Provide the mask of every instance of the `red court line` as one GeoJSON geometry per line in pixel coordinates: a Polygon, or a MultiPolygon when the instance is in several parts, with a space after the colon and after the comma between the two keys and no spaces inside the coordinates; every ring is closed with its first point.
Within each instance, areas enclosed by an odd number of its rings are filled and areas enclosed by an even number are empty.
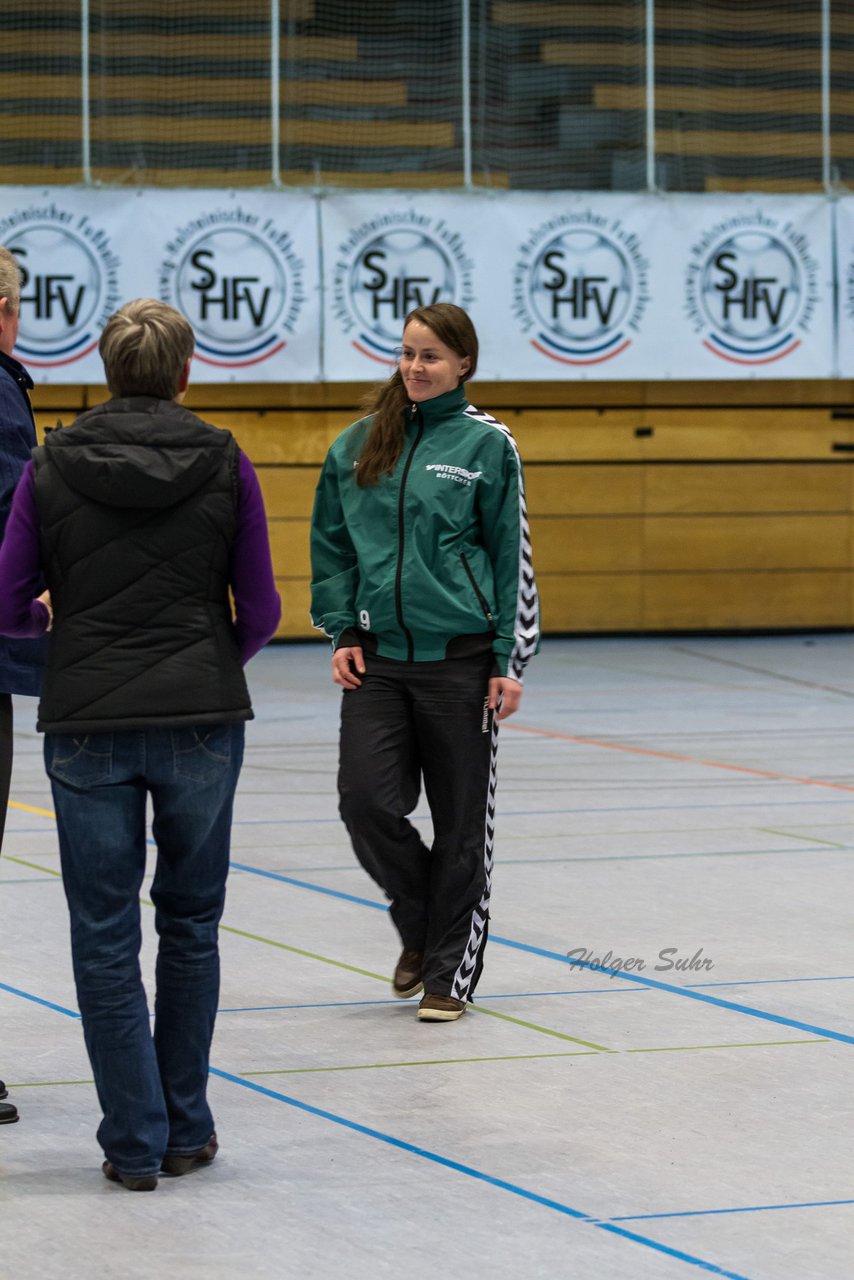
{"type": "Polygon", "coordinates": [[[854,785],[842,784],[826,780],[796,776],[718,761],[705,760],[689,756],[566,734],[513,724],[504,724],[501,729],[509,729],[528,734],[607,749],[735,772],[776,780],[786,781],[826,788],[854,792],[854,785]]]}

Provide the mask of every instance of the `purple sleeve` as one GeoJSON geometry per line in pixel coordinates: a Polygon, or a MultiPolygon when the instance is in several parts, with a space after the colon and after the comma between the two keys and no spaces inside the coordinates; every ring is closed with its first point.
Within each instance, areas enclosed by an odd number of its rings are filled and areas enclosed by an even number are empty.
{"type": "Polygon", "coordinates": [[[230,583],[235,605],[235,628],[242,661],[244,665],[261,649],[274,634],[281,616],[281,603],[275,584],[266,514],[259,483],[254,469],[248,457],[240,449],[239,458],[240,499],[237,529],[231,553],[230,583]]]}
{"type": "Polygon", "coordinates": [[[34,488],[34,471],[32,462],[28,462],[16,489],[0,552],[0,634],[18,638],[32,638],[40,636],[48,629],[50,617],[48,608],[35,598],[42,591],[38,521],[34,488]]]}

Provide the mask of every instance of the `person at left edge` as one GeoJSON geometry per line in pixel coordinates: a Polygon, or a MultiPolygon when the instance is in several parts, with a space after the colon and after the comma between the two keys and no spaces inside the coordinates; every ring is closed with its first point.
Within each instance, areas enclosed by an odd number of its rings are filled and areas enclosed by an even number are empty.
{"type": "Polygon", "coordinates": [[[255,472],[230,433],[208,425],[180,405],[188,381],[195,336],[185,317],[162,302],[144,298],[128,304],[108,320],[98,343],[112,399],[85,413],[68,428],[50,433],[22,474],[0,554],[0,633],[31,636],[52,628],[39,714],[57,818],[62,870],[71,923],[72,957],[82,1025],[104,1119],[98,1130],[106,1177],[132,1190],[155,1190],[160,1170],[174,1176],[210,1163],[219,1147],[205,1090],[219,987],[218,925],[224,905],[233,800],[243,755],[244,722],[253,715],[242,667],[274,633],[280,616],[263,503],[255,472]],[[151,795],[156,862],[151,892],[159,938],[153,1036],[140,970],[141,918],[139,897],[146,862],[146,796],[151,795]],[[51,605],[36,598],[43,571],[51,605]]]}
{"type": "MultiPolygon", "coordinates": [[[[29,392],[34,385],[30,376],[13,354],[18,332],[21,283],[21,273],[17,261],[6,248],[0,246],[0,540],[3,535],[15,489],[33,448],[37,443],[29,392]]],[[[10,791],[13,756],[13,694],[36,696],[39,692],[46,647],[43,639],[0,639],[0,851],[2,847],[10,791]]],[[[18,1121],[17,1108],[9,1102],[0,1101],[0,1124],[18,1121]]],[[[0,1099],[5,1099],[8,1092],[4,1083],[0,1080],[0,1099]]]]}

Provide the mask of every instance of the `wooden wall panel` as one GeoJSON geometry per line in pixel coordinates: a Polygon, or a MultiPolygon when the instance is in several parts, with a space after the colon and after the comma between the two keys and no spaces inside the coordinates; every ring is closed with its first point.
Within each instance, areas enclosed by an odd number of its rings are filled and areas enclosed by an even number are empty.
{"type": "Polygon", "coordinates": [[[851,464],[837,462],[819,463],[752,464],[743,463],[708,465],[687,463],[670,466],[648,466],[645,470],[645,511],[658,514],[777,512],[847,512],[851,505],[851,491],[854,468],[851,464]]]}
{"type": "Polygon", "coordinates": [[[643,628],[643,579],[641,574],[551,574],[538,572],[542,626],[545,633],[580,632],[637,631],[643,628]]]}
{"type": "Polygon", "coordinates": [[[851,605],[851,573],[844,571],[811,570],[800,572],[752,572],[673,574],[645,573],[643,579],[644,599],[641,630],[692,630],[836,627],[850,627],[854,621],[851,605]]]}
{"type": "Polygon", "coordinates": [[[646,572],[692,569],[713,570],[844,569],[850,562],[850,518],[846,515],[745,515],[674,517],[647,516],[644,532],[644,568],[646,572]]]}
{"type": "Polygon", "coordinates": [[[270,541],[275,573],[283,575],[310,578],[309,518],[284,518],[271,517],[268,510],[270,541]]]}
{"type": "MultiPolygon", "coordinates": [[[[511,427],[526,463],[526,485],[545,630],[554,632],[829,627],[854,627],[854,455],[833,448],[854,445],[854,382],[477,384],[471,399],[511,427]]],[[[296,638],[319,635],[309,624],[309,519],[318,472],[330,443],[358,414],[365,384],[193,385],[186,403],[208,421],[232,429],[257,469],[268,512],[275,567],[285,607],[279,635],[296,638]]],[[[38,387],[34,395],[39,427],[71,422],[79,411],[107,398],[102,386],[38,387]]]]}
{"type": "Polygon", "coordinates": [[[312,509],[315,489],[320,472],[320,466],[297,467],[284,465],[256,465],[256,471],[269,517],[298,516],[309,516],[312,509]]]}
{"type": "Polygon", "coordinates": [[[282,619],[276,635],[280,638],[299,639],[297,638],[323,638],[323,634],[312,627],[310,620],[310,583],[307,577],[303,578],[276,575],[276,583],[282,602],[282,619]]]}
{"type": "Polygon", "coordinates": [[[598,572],[638,572],[642,569],[644,526],[641,516],[621,518],[599,517],[540,517],[535,515],[531,519],[531,536],[536,573],[563,574],[598,572]]]}
{"type": "Polygon", "coordinates": [[[532,462],[525,465],[525,486],[529,510],[539,515],[626,514],[640,514],[644,508],[644,471],[639,465],[544,465],[532,462]]]}

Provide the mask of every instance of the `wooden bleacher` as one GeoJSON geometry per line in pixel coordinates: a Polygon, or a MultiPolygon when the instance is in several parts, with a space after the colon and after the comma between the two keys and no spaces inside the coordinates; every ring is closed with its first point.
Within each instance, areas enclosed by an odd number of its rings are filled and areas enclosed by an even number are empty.
{"type": "MultiPolygon", "coordinates": [[[[109,184],[265,186],[271,179],[268,64],[271,55],[268,0],[248,0],[236,10],[229,0],[212,0],[192,22],[208,22],[210,29],[166,31],[170,0],[132,0],[119,12],[120,26],[94,27],[90,37],[92,177],[109,184]]],[[[665,187],[699,190],[813,190],[821,178],[819,5],[656,5],[657,150],[665,187]],[[780,88],[768,87],[767,76],[780,77],[780,88]]],[[[556,174],[569,174],[574,187],[633,187],[645,179],[644,31],[642,6],[606,0],[595,3],[540,3],[535,0],[493,0],[486,15],[489,32],[507,43],[491,81],[492,117],[482,122],[483,157],[475,156],[475,177],[494,186],[553,187],[556,174]]],[[[420,96],[418,60],[409,74],[382,64],[383,25],[356,11],[340,35],[322,0],[287,0],[280,44],[282,176],[284,183],[416,188],[462,186],[459,127],[442,104],[420,96]]],[[[44,0],[16,24],[13,12],[3,27],[5,113],[0,114],[0,183],[70,183],[82,179],[79,0],[44,0]]],[[[854,93],[842,86],[833,93],[833,156],[845,166],[854,156],[854,93]]],[[[853,13],[835,4],[831,29],[842,38],[831,50],[831,70],[837,78],[854,75],[853,13]]]]}
{"type": "MultiPolygon", "coordinates": [[[[209,23],[209,31],[167,29],[174,7],[166,0],[136,0],[111,16],[120,24],[92,30],[89,41],[91,172],[93,181],[110,184],[205,186],[267,186],[271,179],[270,67],[269,6],[266,0],[248,0],[240,6],[215,0],[188,20],[209,23]]],[[[425,107],[409,109],[409,86],[404,78],[372,71],[370,52],[360,34],[318,34],[316,0],[290,0],[282,8],[280,106],[281,181],[291,185],[316,184],[320,176],[327,185],[416,188],[462,186],[461,164],[446,163],[442,156],[459,151],[459,127],[425,107]]],[[[0,184],[63,184],[80,182],[82,173],[82,84],[78,0],[46,0],[16,23],[12,14],[4,25],[3,50],[10,72],[4,79],[5,112],[0,114],[0,184]]],[[[493,184],[506,185],[506,176],[498,173],[493,184]]]]}
{"type": "MultiPolygon", "coordinates": [[[[551,633],[837,627],[854,627],[854,453],[833,446],[854,447],[854,382],[809,381],[769,383],[476,384],[471,399],[510,425],[525,461],[535,563],[540,584],[544,626],[551,633]]],[[[267,506],[277,578],[284,600],[282,638],[310,638],[308,532],[314,486],[329,443],[354,418],[365,387],[360,384],[191,386],[188,405],[214,424],[230,427],[257,467],[267,506]]],[[[81,408],[105,398],[103,387],[42,387],[35,396],[40,426],[70,421],[81,408]]]]}

